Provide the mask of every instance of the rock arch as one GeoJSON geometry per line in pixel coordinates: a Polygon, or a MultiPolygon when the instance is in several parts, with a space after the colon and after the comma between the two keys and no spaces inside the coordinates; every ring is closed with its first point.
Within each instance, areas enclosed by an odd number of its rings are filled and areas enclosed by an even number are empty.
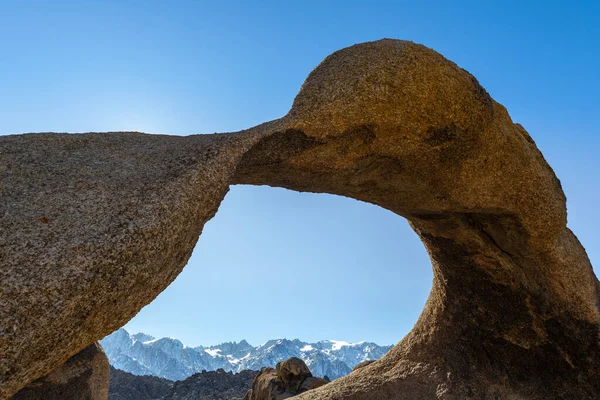
{"type": "Polygon", "coordinates": [[[308,77],[286,117],[238,133],[176,137],[124,132],[80,135],[36,134],[0,137],[0,316],[0,396],[7,396],[56,367],[83,348],[124,324],[171,282],[185,265],[206,221],[214,215],[230,184],[251,184],[279,186],[295,190],[337,194],[377,204],[408,219],[430,253],[434,274],[433,288],[422,315],[411,332],[381,360],[331,384],[300,396],[304,399],[333,399],[594,398],[600,391],[600,286],[582,246],[566,225],[565,198],[559,182],[525,129],[512,122],[504,107],[494,101],[470,74],[426,47],[409,42],[386,39],[340,50],[325,59],[308,77]]]}

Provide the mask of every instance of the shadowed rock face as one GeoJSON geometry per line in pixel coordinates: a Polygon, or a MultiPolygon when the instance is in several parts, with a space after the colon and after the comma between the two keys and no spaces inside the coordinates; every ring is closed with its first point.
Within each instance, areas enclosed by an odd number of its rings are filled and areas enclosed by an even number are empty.
{"type": "Polygon", "coordinates": [[[0,355],[0,396],[7,396],[66,361],[70,356],[124,324],[176,277],[187,261],[205,222],[214,215],[230,184],[274,185],[295,190],[337,194],[376,204],[408,219],[430,254],[435,277],[430,297],[414,329],[381,360],[323,387],[299,396],[303,399],[399,399],[596,398],[600,390],[600,287],[583,247],[566,225],[565,197],[558,180],[525,130],[512,122],[504,107],[494,101],[470,74],[426,47],[403,41],[385,40],[348,47],[329,56],[309,75],[287,116],[245,131],[229,134],[176,137],[127,133],[84,134],[36,134],[0,137],[0,355]]]}
{"type": "Polygon", "coordinates": [[[47,375],[29,384],[12,397],[11,400],[107,400],[109,394],[108,390],[110,370],[109,361],[101,347],[98,343],[94,343],[72,357],[66,362],[47,375]]]}

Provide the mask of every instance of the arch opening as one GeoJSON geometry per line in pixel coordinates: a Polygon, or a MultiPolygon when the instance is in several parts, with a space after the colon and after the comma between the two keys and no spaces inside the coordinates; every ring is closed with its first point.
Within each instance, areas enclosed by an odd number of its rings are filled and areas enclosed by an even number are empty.
{"type": "MultiPolygon", "coordinates": [[[[215,216],[206,226],[187,265],[174,282],[124,327],[131,334],[142,332],[157,338],[174,337],[189,347],[215,345],[225,342],[246,340],[254,347],[269,340],[299,339],[307,346],[325,340],[339,340],[352,343],[368,342],[380,345],[374,350],[362,349],[364,357],[379,357],[411,329],[419,316],[431,288],[430,261],[419,240],[410,230],[405,220],[379,207],[339,196],[303,193],[263,186],[238,185],[231,188],[215,216]]],[[[117,342],[102,341],[116,367],[132,370],[150,366],[151,360],[144,360],[133,347],[114,352],[117,342]],[[124,363],[122,355],[139,360],[142,366],[124,363]]],[[[313,365],[314,373],[336,378],[355,367],[353,360],[347,359],[343,370],[335,371],[331,359],[322,366],[313,365]]],[[[256,351],[256,364],[232,365],[231,370],[236,371],[248,365],[256,369],[265,356],[256,351]]],[[[303,348],[293,343],[284,343],[273,351],[285,350],[277,357],[292,356],[286,346],[303,348]]],[[[310,363],[319,354],[310,351],[300,354],[310,363]]],[[[166,375],[170,379],[182,379],[180,375],[166,375]]]]}

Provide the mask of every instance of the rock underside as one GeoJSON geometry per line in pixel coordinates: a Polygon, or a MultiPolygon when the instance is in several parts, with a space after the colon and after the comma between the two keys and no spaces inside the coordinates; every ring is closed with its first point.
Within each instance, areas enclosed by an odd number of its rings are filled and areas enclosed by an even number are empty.
{"type": "Polygon", "coordinates": [[[106,400],[108,396],[110,370],[109,361],[98,342],[90,345],[72,357],[66,362],[44,376],[27,385],[14,395],[10,400],[106,400]]]}
{"type": "Polygon", "coordinates": [[[166,288],[184,267],[205,224],[214,215],[230,184],[272,185],[295,190],[342,195],[378,205],[406,218],[430,254],[435,278],[430,296],[416,327],[383,358],[332,383],[299,395],[298,399],[594,399],[600,395],[600,286],[583,247],[566,225],[566,201],[559,181],[524,128],[511,120],[505,108],[493,100],[472,75],[426,47],[409,42],[387,39],[346,48],[327,57],[308,77],[285,117],[238,133],[176,137],[126,132],[71,135],[52,133],[0,136],[0,378],[0,398],[5,398],[66,362],[69,358],[121,326],[166,288]]]}

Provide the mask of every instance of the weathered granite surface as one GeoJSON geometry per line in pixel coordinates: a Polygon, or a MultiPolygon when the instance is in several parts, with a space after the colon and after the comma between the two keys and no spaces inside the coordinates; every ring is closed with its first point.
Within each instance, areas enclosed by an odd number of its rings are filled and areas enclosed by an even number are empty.
{"type": "Polygon", "coordinates": [[[330,381],[317,377],[313,377],[311,372],[303,360],[293,357],[287,360],[277,363],[276,368],[263,368],[255,377],[252,383],[252,388],[244,395],[244,400],[284,400],[328,384],[330,381]]]}
{"type": "Polygon", "coordinates": [[[46,375],[27,385],[13,396],[10,400],[107,400],[109,396],[109,383],[110,367],[108,359],[99,343],[90,345],[72,357],[68,361],[46,375]]]}
{"type": "Polygon", "coordinates": [[[125,323],[175,278],[187,261],[205,222],[215,214],[230,184],[274,185],[295,190],[338,194],[379,205],[407,218],[429,252],[435,276],[429,300],[413,330],[381,360],[298,398],[304,399],[500,399],[597,398],[600,393],[600,286],[582,246],[566,225],[566,205],[560,183],[523,127],[512,122],[505,108],[493,100],[472,75],[428,48],[408,42],[388,39],[345,48],[326,58],[308,77],[288,114],[281,119],[238,133],[176,137],[121,132],[74,135],[50,133],[0,137],[0,382],[0,397],[6,397],[65,362],[68,358],[125,323]]]}

